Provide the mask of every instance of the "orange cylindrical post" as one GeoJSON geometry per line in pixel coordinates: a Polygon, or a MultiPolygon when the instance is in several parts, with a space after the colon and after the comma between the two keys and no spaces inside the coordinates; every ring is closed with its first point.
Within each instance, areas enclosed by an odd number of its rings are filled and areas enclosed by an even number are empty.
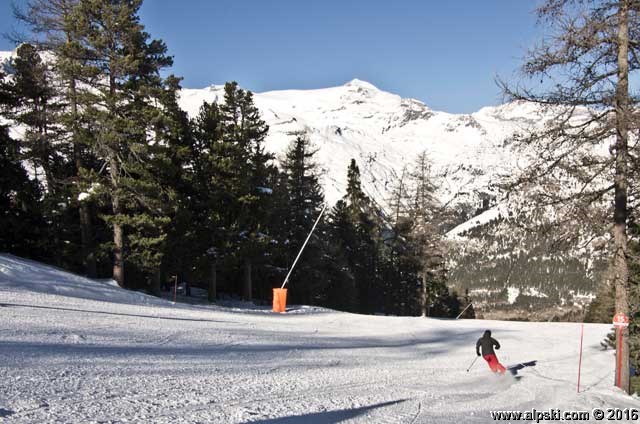
{"type": "Polygon", "coordinates": [[[279,288],[273,288],[273,312],[281,313],[285,313],[286,307],[287,289],[279,288]]]}

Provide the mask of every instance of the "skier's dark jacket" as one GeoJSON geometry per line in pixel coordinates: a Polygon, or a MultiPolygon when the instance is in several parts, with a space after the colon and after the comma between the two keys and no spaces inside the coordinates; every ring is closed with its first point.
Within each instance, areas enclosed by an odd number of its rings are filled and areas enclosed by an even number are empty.
{"type": "Polygon", "coordinates": [[[491,337],[491,330],[486,330],[481,338],[479,338],[476,344],[476,350],[478,357],[480,354],[480,347],[482,350],[482,354],[483,356],[491,354],[495,354],[494,349],[492,348],[500,349],[500,345],[497,340],[491,337]]]}

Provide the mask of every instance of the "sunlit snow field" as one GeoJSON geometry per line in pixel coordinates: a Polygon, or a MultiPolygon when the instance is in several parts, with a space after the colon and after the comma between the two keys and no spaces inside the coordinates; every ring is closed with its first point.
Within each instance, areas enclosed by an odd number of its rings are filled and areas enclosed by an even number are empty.
{"type": "Polygon", "coordinates": [[[0,421],[27,423],[149,422],[156,423],[325,423],[342,422],[387,423],[493,422],[489,410],[590,410],[594,407],[640,407],[639,399],[627,397],[613,387],[614,352],[603,350],[599,343],[610,329],[607,325],[585,325],[581,392],[576,394],[580,325],[573,323],[532,323],[468,320],[444,320],[407,317],[362,316],[317,308],[291,306],[288,314],[273,314],[266,308],[204,306],[177,304],[142,294],[125,291],[108,282],[93,281],[9,255],[0,255],[0,421]],[[519,371],[521,378],[493,375],[481,359],[467,374],[466,370],[475,356],[475,340],[488,328],[503,346],[497,355],[506,366],[536,359],[539,365],[519,371]]]}

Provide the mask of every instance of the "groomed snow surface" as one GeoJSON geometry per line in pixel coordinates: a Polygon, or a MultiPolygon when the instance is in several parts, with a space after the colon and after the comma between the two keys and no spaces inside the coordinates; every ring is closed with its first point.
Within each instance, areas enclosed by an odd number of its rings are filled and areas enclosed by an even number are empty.
{"type": "Polygon", "coordinates": [[[121,289],[108,282],[90,280],[10,255],[0,255],[0,421],[27,423],[248,423],[326,423],[343,422],[384,423],[493,422],[489,410],[590,410],[594,407],[639,407],[637,398],[628,397],[613,387],[614,352],[601,350],[600,342],[609,330],[608,325],[585,325],[581,394],[576,394],[580,325],[573,323],[532,323],[468,320],[445,320],[405,317],[363,316],[316,308],[290,306],[288,314],[276,315],[267,309],[178,304],[121,289]],[[520,370],[520,379],[492,374],[482,359],[467,374],[466,370],[475,356],[475,341],[488,327],[503,346],[497,356],[506,365],[537,359],[538,366],[520,370]]]}

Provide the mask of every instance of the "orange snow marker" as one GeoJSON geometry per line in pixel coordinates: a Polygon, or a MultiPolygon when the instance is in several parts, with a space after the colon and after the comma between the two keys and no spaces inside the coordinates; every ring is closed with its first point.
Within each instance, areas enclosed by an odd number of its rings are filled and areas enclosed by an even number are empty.
{"type": "Polygon", "coordinates": [[[280,313],[285,313],[286,307],[287,289],[283,288],[273,288],[273,312],[280,313]]]}

